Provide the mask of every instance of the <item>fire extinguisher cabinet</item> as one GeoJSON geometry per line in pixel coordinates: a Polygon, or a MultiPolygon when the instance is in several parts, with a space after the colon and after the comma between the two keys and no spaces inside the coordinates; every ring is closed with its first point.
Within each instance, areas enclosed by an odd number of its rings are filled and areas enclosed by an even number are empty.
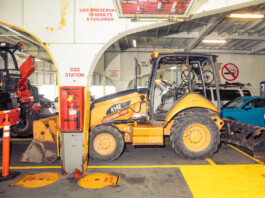
{"type": "Polygon", "coordinates": [[[260,82],[260,96],[265,96],[265,81],[261,81],[263,82],[260,82]]]}
{"type": "Polygon", "coordinates": [[[85,101],[84,92],[85,88],[84,87],[76,86],[63,86],[65,87],[60,87],[60,124],[61,122],[60,131],[63,132],[82,132],[83,130],[84,118],[84,99],[85,101]]]}

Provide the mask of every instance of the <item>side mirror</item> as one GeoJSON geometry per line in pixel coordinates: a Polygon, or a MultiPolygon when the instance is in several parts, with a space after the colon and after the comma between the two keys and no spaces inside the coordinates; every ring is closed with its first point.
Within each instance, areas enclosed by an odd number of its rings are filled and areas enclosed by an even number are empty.
{"type": "Polygon", "coordinates": [[[249,105],[247,105],[243,108],[246,110],[252,109],[253,108],[249,105]]]}

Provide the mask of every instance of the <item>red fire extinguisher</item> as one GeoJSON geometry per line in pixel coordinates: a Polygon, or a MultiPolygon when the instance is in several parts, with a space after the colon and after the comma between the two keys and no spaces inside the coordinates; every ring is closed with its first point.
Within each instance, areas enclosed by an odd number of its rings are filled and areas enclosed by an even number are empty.
{"type": "Polygon", "coordinates": [[[68,129],[71,130],[77,130],[78,113],[78,108],[77,110],[76,102],[74,100],[70,100],[72,101],[68,102],[68,129]]]}

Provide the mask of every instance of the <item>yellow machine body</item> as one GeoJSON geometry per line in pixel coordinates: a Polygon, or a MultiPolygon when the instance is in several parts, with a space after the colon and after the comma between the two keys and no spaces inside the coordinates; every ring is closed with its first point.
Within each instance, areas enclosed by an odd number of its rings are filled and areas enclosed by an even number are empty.
{"type": "MultiPolygon", "coordinates": [[[[129,94],[118,97],[100,102],[96,102],[93,106],[91,112],[91,130],[95,127],[102,124],[111,124],[117,127],[120,131],[124,133],[125,142],[131,143],[134,145],[164,145],[164,136],[170,135],[170,130],[174,122],[173,117],[179,113],[185,110],[192,108],[201,108],[208,109],[214,112],[218,113],[218,109],[210,102],[202,96],[193,93],[189,94],[179,101],[168,113],[164,121],[152,121],[152,124],[139,124],[136,122],[120,123],[114,122],[120,120],[128,120],[142,116],[148,120],[149,101],[146,100],[146,94],[139,93],[135,90],[134,92],[129,94]],[[107,114],[108,110],[116,106],[127,102],[128,106],[123,106],[112,113],[107,114]],[[141,99],[141,96],[144,96],[144,100],[141,99]]],[[[223,126],[222,120],[218,117],[213,117],[213,119],[217,125],[219,129],[223,126]]]]}
{"type": "Polygon", "coordinates": [[[91,114],[91,122],[90,129],[92,129],[96,126],[105,123],[103,118],[107,118],[110,117],[108,121],[115,120],[125,120],[142,115],[147,115],[146,94],[142,94],[136,91],[132,91],[134,92],[127,94],[110,99],[105,101],[99,102],[96,101],[92,103],[91,114]],[[140,97],[142,95],[145,99],[142,101],[140,97]],[[128,110],[122,113],[122,109],[123,110],[126,110],[124,109],[128,110]],[[113,115],[113,119],[111,119],[111,115],[112,117],[113,115]],[[137,113],[133,112],[136,111],[137,113]],[[121,112],[120,114],[117,113],[121,112]],[[116,118],[114,117],[117,116],[116,118]]]}
{"type": "Polygon", "coordinates": [[[171,110],[168,114],[165,120],[165,121],[169,122],[176,114],[186,109],[191,108],[204,108],[209,109],[213,111],[218,112],[218,110],[211,102],[207,100],[203,97],[197,94],[190,93],[192,94],[189,94],[177,103],[171,110]]]}
{"type": "Polygon", "coordinates": [[[164,128],[151,125],[138,125],[133,128],[133,144],[136,145],[162,145],[164,144],[163,133],[163,129],[164,128]]]}

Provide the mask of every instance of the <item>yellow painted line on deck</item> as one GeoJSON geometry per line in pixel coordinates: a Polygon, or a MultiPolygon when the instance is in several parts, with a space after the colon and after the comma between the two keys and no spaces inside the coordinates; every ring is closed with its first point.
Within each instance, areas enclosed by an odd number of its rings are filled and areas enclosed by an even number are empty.
{"type": "MultiPolygon", "coordinates": [[[[10,138],[10,141],[14,140],[15,141],[24,141],[24,140],[28,141],[32,141],[34,139],[32,138],[27,138],[23,139],[17,138],[10,138]]],[[[1,142],[3,139],[4,138],[0,138],[1,142]]]]}
{"type": "Polygon", "coordinates": [[[31,143],[29,142],[10,142],[13,144],[20,144],[29,145],[31,143]]]}
{"type": "MultiPolygon", "coordinates": [[[[129,166],[131,165],[125,166],[118,166],[120,165],[112,166],[107,165],[105,166],[88,166],[88,169],[139,169],[158,168],[173,168],[192,167],[208,167],[213,165],[201,165],[197,164],[199,165],[143,165],[129,166]]],[[[30,166],[12,167],[11,165],[10,169],[56,169],[63,168],[60,166],[30,166]]],[[[249,164],[231,165],[218,165],[214,164],[217,166],[255,166],[258,164],[249,164]]],[[[0,167],[1,170],[3,168],[1,167],[0,167]]],[[[258,166],[260,166],[259,164],[258,166]]]]}
{"type": "Polygon", "coordinates": [[[216,165],[216,163],[209,158],[206,158],[206,161],[211,165],[216,165]]]}
{"type": "MultiPolygon", "coordinates": [[[[88,166],[88,169],[140,169],[157,168],[178,168],[188,166],[210,166],[208,165],[145,165],[129,166],[118,166],[120,165],[114,166],[110,166],[106,165],[108,166],[88,166]]],[[[11,165],[10,169],[54,169],[61,168],[61,166],[30,166],[12,167],[11,165]]],[[[1,170],[3,168],[1,167],[0,167],[1,170]]]]}
{"type": "Polygon", "coordinates": [[[241,150],[230,144],[226,144],[229,146],[242,154],[248,157],[254,161],[260,164],[264,165],[264,162],[261,161],[253,157],[241,150]]]}
{"type": "MultiPolygon", "coordinates": [[[[213,165],[139,165],[137,166],[88,166],[88,169],[140,169],[157,168],[174,168],[191,167],[208,167],[213,165]]],[[[238,166],[247,166],[250,164],[241,164],[239,165],[235,165],[238,166]]],[[[227,166],[225,165],[215,165],[218,166],[227,166]]],[[[257,165],[258,164],[253,164],[253,166],[257,165]]],[[[231,165],[226,165],[229,166],[231,165]]]]}
{"type": "MultiPolygon", "coordinates": [[[[118,166],[88,166],[88,169],[140,169],[157,168],[179,168],[185,166],[210,166],[208,165],[147,165],[129,166],[120,166],[116,165],[118,166]]],[[[10,169],[57,169],[62,167],[60,166],[23,166],[19,167],[10,167],[10,169]]],[[[3,168],[1,167],[0,167],[1,170],[3,168]]]]}
{"type": "MultiPolygon", "coordinates": [[[[62,167],[60,166],[24,166],[20,167],[9,167],[9,169],[58,169],[62,167]]],[[[3,168],[1,167],[0,167],[1,170],[3,168]]]]}
{"type": "Polygon", "coordinates": [[[147,168],[179,168],[181,166],[187,166],[185,165],[140,165],[136,166],[88,166],[88,170],[89,168],[94,169],[119,169],[117,168],[124,169],[133,169],[140,168],[138,169],[144,168],[142,169],[147,168]]]}

